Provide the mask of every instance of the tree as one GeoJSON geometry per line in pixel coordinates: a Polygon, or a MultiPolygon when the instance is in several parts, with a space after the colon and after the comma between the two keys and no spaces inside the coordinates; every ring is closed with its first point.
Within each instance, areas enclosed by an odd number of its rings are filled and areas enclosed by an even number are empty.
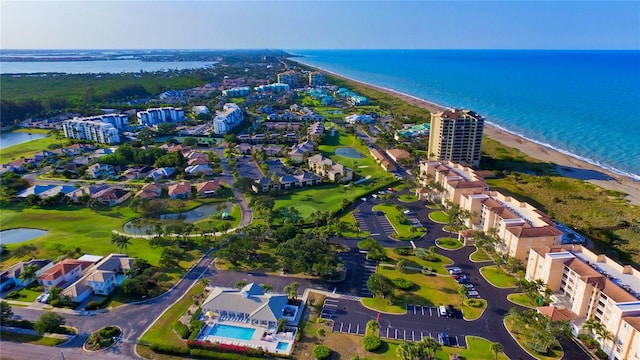
{"type": "Polygon", "coordinates": [[[490,349],[494,355],[494,360],[497,360],[498,354],[502,352],[503,351],[503,347],[500,343],[494,342],[490,344],[490,349]]]}
{"type": "Polygon", "coordinates": [[[417,349],[415,344],[411,342],[402,342],[398,347],[396,351],[398,357],[399,357],[403,360],[411,360],[415,359],[414,355],[415,355],[417,349]]]}
{"type": "Polygon", "coordinates": [[[5,301],[0,301],[0,321],[4,324],[14,316],[14,314],[10,305],[5,301]]]}
{"type": "Polygon", "coordinates": [[[497,252],[493,254],[493,260],[499,271],[502,270],[502,265],[506,264],[505,263],[505,261],[503,255],[497,252]]]}
{"type": "Polygon", "coordinates": [[[284,287],[285,292],[287,292],[289,298],[294,301],[297,300],[297,291],[299,287],[299,284],[296,282],[294,282],[284,287]]]}
{"type": "Polygon", "coordinates": [[[330,348],[324,345],[315,345],[312,352],[313,353],[313,357],[317,360],[325,360],[330,358],[332,352],[330,348]]]}
{"type": "Polygon", "coordinates": [[[128,245],[132,245],[129,237],[122,235],[114,233],[112,233],[111,238],[111,245],[116,245],[116,246],[120,252],[124,251],[128,256],[128,250],[127,252],[128,245]]]}
{"type": "Polygon", "coordinates": [[[36,272],[38,271],[38,266],[34,264],[30,264],[25,267],[24,267],[22,271],[18,277],[21,282],[26,285],[32,281],[34,280],[36,272]]]}
{"type": "Polygon", "coordinates": [[[384,299],[388,298],[389,296],[393,294],[394,286],[392,282],[386,277],[382,275],[377,273],[373,273],[369,278],[366,283],[367,287],[371,293],[377,296],[380,296],[384,299]]]}
{"type": "Polygon", "coordinates": [[[408,263],[406,259],[399,259],[396,264],[396,268],[399,272],[400,274],[400,278],[404,277],[403,276],[404,270],[408,263]]]}
{"type": "Polygon", "coordinates": [[[34,330],[39,334],[43,334],[47,332],[59,332],[61,326],[65,324],[65,318],[60,315],[56,313],[50,312],[46,312],[35,322],[34,326],[34,330]]]}
{"type": "Polygon", "coordinates": [[[273,291],[273,286],[269,284],[260,284],[260,286],[264,289],[262,290],[266,293],[273,291]]]}
{"type": "Polygon", "coordinates": [[[462,285],[460,285],[457,290],[458,293],[461,297],[461,305],[464,305],[464,300],[468,293],[468,289],[466,286],[462,285]]]}
{"type": "Polygon", "coordinates": [[[612,335],[601,322],[596,319],[597,318],[592,317],[587,320],[583,323],[582,328],[587,331],[591,334],[595,334],[596,339],[600,339],[601,342],[612,339],[612,335]]]}

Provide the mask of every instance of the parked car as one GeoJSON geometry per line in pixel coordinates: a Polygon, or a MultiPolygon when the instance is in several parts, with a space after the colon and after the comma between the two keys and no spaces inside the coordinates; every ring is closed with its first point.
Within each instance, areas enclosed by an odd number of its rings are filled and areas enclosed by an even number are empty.
{"type": "Polygon", "coordinates": [[[440,337],[440,341],[443,346],[450,346],[450,343],[448,334],[445,332],[441,332],[439,336],[440,337]]]}
{"type": "Polygon", "coordinates": [[[467,297],[478,296],[479,296],[479,295],[478,291],[472,290],[471,290],[467,292],[467,297]]]}
{"type": "Polygon", "coordinates": [[[474,287],[474,285],[470,283],[466,282],[468,283],[463,283],[462,285],[470,289],[473,289],[474,287]]]}
{"type": "Polygon", "coordinates": [[[43,298],[42,298],[40,302],[44,303],[48,303],[49,302],[50,294],[51,293],[46,293],[43,298]]]}
{"type": "Polygon", "coordinates": [[[457,311],[453,305],[449,304],[447,308],[447,316],[452,318],[456,316],[456,313],[457,311]]]}
{"type": "Polygon", "coordinates": [[[410,210],[405,210],[403,213],[406,215],[411,215],[414,213],[410,210]]]}
{"type": "Polygon", "coordinates": [[[448,269],[448,272],[453,275],[456,274],[462,274],[462,269],[461,269],[458,267],[452,267],[448,269]]]}
{"type": "Polygon", "coordinates": [[[447,316],[447,310],[445,306],[444,305],[440,305],[439,308],[439,315],[442,316],[447,316]]]}
{"type": "Polygon", "coordinates": [[[42,302],[42,300],[46,294],[47,293],[43,293],[39,295],[36,299],[36,301],[41,302],[42,302]]]}
{"type": "Polygon", "coordinates": [[[468,283],[470,280],[468,276],[463,274],[462,274],[456,278],[456,281],[460,284],[468,283]]]}

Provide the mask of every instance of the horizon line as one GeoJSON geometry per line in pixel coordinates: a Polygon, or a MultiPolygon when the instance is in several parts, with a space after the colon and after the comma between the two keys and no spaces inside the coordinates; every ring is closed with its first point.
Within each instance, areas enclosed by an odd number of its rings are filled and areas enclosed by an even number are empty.
{"type": "Polygon", "coordinates": [[[345,51],[374,51],[378,50],[391,51],[432,51],[527,51],[640,51],[640,48],[14,48],[8,49],[0,48],[0,52],[9,51],[257,51],[281,51],[285,52],[290,51],[334,51],[338,50],[345,51]]]}

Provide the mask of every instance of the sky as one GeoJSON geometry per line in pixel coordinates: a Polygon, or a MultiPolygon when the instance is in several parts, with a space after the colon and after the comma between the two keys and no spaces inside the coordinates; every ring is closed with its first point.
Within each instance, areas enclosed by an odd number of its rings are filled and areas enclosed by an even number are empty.
{"type": "Polygon", "coordinates": [[[285,50],[304,49],[640,49],[640,1],[373,1],[117,1],[113,0],[91,1],[22,1],[1,0],[0,5],[0,49],[281,49],[285,50]]]}

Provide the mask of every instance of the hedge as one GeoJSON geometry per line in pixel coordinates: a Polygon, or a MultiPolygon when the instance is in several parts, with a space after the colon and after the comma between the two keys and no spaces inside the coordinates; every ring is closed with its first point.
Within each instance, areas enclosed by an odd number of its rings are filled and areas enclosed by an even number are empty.
{"type": "Polygon", "coordinates": [[[396,278],[392,279],[392,282],[396,288],[403,290],[408,290],[414,287],[415,284],[409,280],[402,278],[396,278]]]}
{"type": "Polygon", "coordinates": [[[180,321],[177,321],[173,323],[172,328],[182,339],[186,339],[189,337],[190,333],[189,328],[180,321]]]}
{"type": "MultiPolygon", "coordinates": [[[[223,353],[217,352],[201,349],[190,349],[190,355],[196,358],[218,359],[221,360],[233,360],[238,359],[238,355],[233,353],[223,353]]],[[[261,358],[243,356],[242,359],[255,360],[263,359],[261,358]]]]}
{"type": "Polygon", "coordinates": [[[154,343],[149,346],[151,350],[157,353],[172,355],[187,355],[190,353],[190,349],[185,347],[178,346],[165,344],[156,344],[154,343]]]}
{"type": "Polygon", "coordinates": [[[231,353],[241,354],[246,355],[260,357],[265,357],[265,352],[261,349],[257,349],[243,346],[220,343],[212,343],[207,341],[193,340],[187,340],[187,347],[191,349],[199,349],[211,351],[231,353]]]}

